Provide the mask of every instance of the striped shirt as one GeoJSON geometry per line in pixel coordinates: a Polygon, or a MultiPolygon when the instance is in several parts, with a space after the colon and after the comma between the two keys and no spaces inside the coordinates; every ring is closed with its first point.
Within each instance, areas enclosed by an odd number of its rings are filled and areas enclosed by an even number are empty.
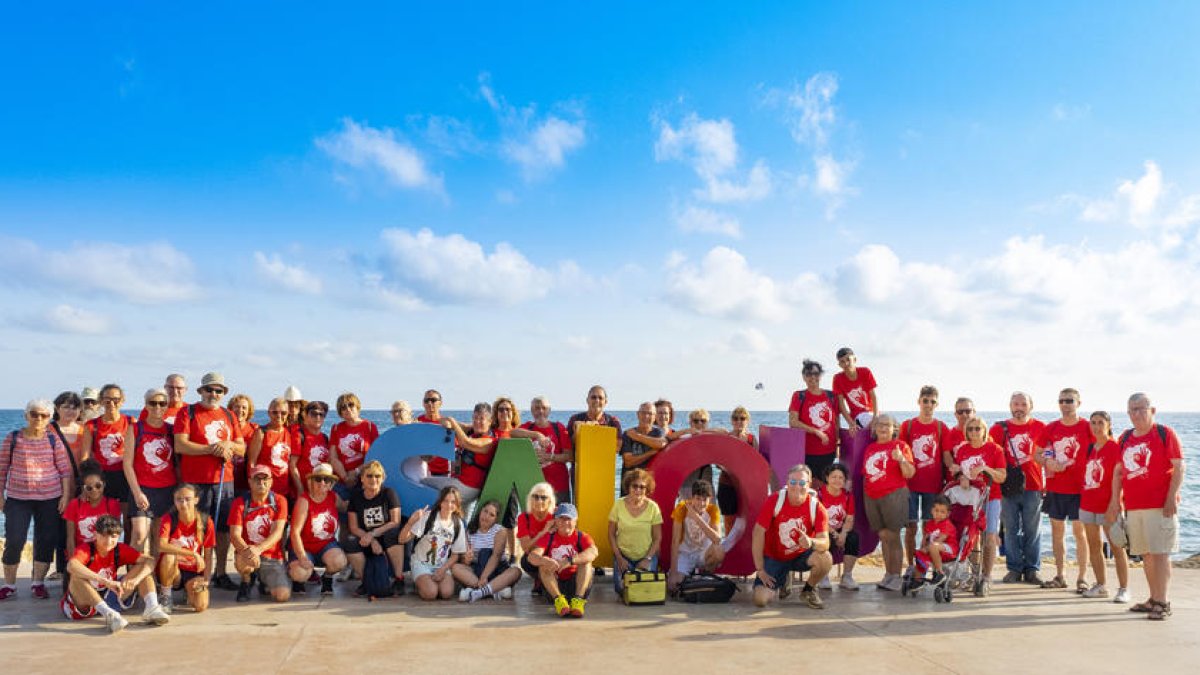
{"type": "Polygon", "coordinates": [[[492,527],[487,531],[479,531],[468,535],[468,542],[471,549],[477,551],[493,549],[494,547],[496,533],[501,529],[500,523],[494,523],[492,527]]]}
{"type": "Polygon", "coordinates": [[[0,443],[0,486],[4,489],[6,498],[39,501],[61,498],[63,493],[62,480],[71,476],[71,466],[59,439],[51,440],[48,434],[38,438],[27,438],[22,432],[18,431],[4,437],[0,443]]]}

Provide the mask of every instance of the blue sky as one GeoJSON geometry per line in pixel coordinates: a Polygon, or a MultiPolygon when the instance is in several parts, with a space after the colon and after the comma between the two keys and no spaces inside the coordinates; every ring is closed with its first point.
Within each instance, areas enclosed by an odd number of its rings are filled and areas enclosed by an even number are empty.
{"type": "Polygon", "coordinates": [[[849,343],[877,373],[883,407],[908,410],[926,381],[998,409],[1017,388],[1047,404],[1064,385],[1082,389],[1085,405],[1120,406],[1130,391],[1148,389],[1165,410],[1200,410],[1195,390],[1200,204],[1197,8],[1192,3],[1062,3],[981,8],[952,5],[761,3],[748,9],[715,3],[613,4],[602,14],[576,6],[467,4],[444,10],[362,5],[351,11],[316,5],[130,6],[123,15],[84,4],[11,10],[0,30],[0,317],[0,353],[8,386],[2,405],[114,379],[139,392],[175,369],[197,378],[213,368],[262,402],[293,382],[315,399],[354,389],[374,408],[437,386],[454,407],[508,393],[521,400],[546,392],[560,409],[580,407],[587,385],[602,381],[619,408],[665,394],[683,406],[783,408],[806,355],[832,366],[835,349],[849,343]]]}

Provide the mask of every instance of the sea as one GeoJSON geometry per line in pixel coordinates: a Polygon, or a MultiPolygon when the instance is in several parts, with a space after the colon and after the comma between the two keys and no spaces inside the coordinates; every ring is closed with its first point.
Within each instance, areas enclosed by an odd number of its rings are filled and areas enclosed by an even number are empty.
{"type": "MultiPolygon", "coordinates": [[[[1156,417],[1157,422],[1173,428],[1180,438],[1188,469],[1182,491],[1182,503],[1180,509],[1180,553],[1175,557],[1181,559],[1200,553],[1200,413],[1159,413],[1156,417]]],[[[788,416],[787,411],[752,411],[751,416],[751,430],[757,434],[757,426],[787,426],[788,416]]],[[[6,438],[9,432],[25,425],[22,410],[0,410],[0,427],[6,438]]],[[[363,411],[363,417],[374,421],[382,430],[391,426],[390,413],[385,410],[363,411]]],[[[730,411],[710,410],[711,426],[728,428],[730,411]]],[[[621,422],[623,427],[636,426],[636,411],[628,410],[622,411],[610,410],[621,422]]],[[[1043,556],[1050,555],[1049,521],[1043,515],[1043,556]]],[[[471,419],[470,410],[443,410],[443,415],[454,417],[464,423],[471,419]]],[[[985,412],[980,416],[990,424],[1009,417],[1005,412],[985,412]]],[[[553,412],[550,419],[564,423],[575,411],[553,412]]],[[[1127,419],[1114,418],[1114,433],[1118,434],[1129,426],[1127,419]]],[[[1058,418],[1057,413],[1035,413],[1034,417],[1048,422],[1058,418]]],[[[894,412],[897,419],[907,419],[916,416],[916,412],[894,412]]],[[[951,426],[955,424],[952,415],[944,413],[936,416],[951,426]]],[[[268,421],[264,411],[258,411],[255,421],[262,424],[268,421]]],[[[683,409],[676,412],[677,423],[688,419],[683,409]]],[[[3,533],[3,515],[0,513],[0,533],[3,533]]],[[[139,411],[130,409],[127,414],[136,415],[139,411]]],[[[1068,546],[1073,550],[1073,543],[1068,535],[1068,546]]],[[[326,425],[332,425],[337,419],[331,419],[326,425]]],[[[527,413],[522,415],[523,421],[528,419],[527,413]]]]}

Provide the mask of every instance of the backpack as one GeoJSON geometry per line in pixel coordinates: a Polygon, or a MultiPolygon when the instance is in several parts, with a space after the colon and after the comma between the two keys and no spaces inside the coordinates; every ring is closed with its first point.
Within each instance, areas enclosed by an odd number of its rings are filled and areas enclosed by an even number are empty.
{"type": "Polygon", "coordinates": [[[734,594],[740,590],[732,580],[714,574],[702,573],[697,572],[689,575],[681,581],[677,592],[680,600],[691,603],[725,603],[730,601],[734,594]]]}
{"type": "Polygon", "coordinates": [[[1004,435],[1006,466],[1006,477],[1001,487],[1002,496],[1008,498],[1018,498],[1025,492],[1026,478],[1024,471],[1015,461],[1010,443],[1007,420],[999,423],[1004,435]]]}
{"type": "Polygon", "coordinates": [[[368,550],[363,553],[366,553],[362,581],[364,589],[369,601],[377,598],[393,596],[393,572],[390,560],[385,552],[377,555],[368,550]]]}
{"type": "MultiPolygon", "coordinates": [[[[812,490],[806,490],[806,493],[809,498],[810,508],[810,522],[815,525],[816,508],[819,500],[816,492],[812,490]]],[[[778,495],[774,509],[772,519],[778,516],[781,512],[786,501],[786,489],[782,489],[777,492],[778,495]]]]}
{"type": "Polygon", "coordinates": [[[244,509],[244,520],[248,521],[251,515],[264,508],[270,508],[273,512],[276,508],[276,496],[274,490],[268,490],[268,494],[266,503],[261,505],[256,506],[252,505],[252,495],[249,490],[240,495],[243,501],[244,509]]]}
{"type": "MultiPolygon", "coordinates": [[[[1167,434],[1165,426],[1160,424],[1154,424],[1155,428],[1164,446],[1167,444],[1167,434]]],[[[1128,439],[1132,436],[1133,430],[1131,429],[1127,429],[1121,434],[1119,441],[1120,447],[1125,450],[1128,439]]]]}
{"type": "MultiPolygon", "coordinates": [[[[438,515],[438,510],[431,510],[426,519],[422,533],[418,539],[418,541],[430,535],[432,531],[432,527],[438,515]]],[[[457,541],[461,533],[462,525],[462,519],[457,517],[452,517],[454,533],[450,544],[457,541]]]]}
{"type": "MultiPolygon", "coordinates": [[[[232,414],[227,408],[224,408],[217,406],[224,414],[229,424],[231,437],[233,431],[239,428],[235,423],[232,414]]],[[[186,406],[187,416],[188,431],[190,435],[191,426],[195,417],[195,409],[197,404],[193,403],[186,406]]]]}

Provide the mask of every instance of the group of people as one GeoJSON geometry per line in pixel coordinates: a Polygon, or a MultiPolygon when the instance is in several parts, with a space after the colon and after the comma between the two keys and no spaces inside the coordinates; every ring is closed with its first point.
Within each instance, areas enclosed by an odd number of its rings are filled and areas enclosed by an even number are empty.
{"type": "MultiPolygon", "coordinates": [[[[113,633],[126,625],[121,613],[138,595],[144,599],[144,622],[159,625],[169,622],[176,588],[195,612],[207,609],[211,585],[249,601],[253,590],[280,603],[315,582],[328,594],[338,574],[354,573],[361,594],[404,593],[406,570],[421,600],[509,598],[523,571],[562,617],[583,617],[600,553],[592,534],[578,530],[578,510],[570,501],[574,437],[580,425],[615,426],[620,443],[621,489],[608,518],[614,587],[620,594],[626,570],[656,571],[665,545],[673,562],[667,580],[673,590],[692,572],[715,572],[741,535],[736,490],[725,472],[698,471],[672,511],[672,537],[663,542],[663,515],[654,499],[654,459],[674,440],[696,434],[723,433],[758,448],[745,407],[734,410],[729,430],[710,428],[707,410],[692,411],[687,426],[674,430],[674,408],[666,399],[639,405],[636,425],[623,431],[599,385],[588,391],[586,409],[563,423],[550,421],[550,401],[540,396],[530,403],[531,420],[522,425],[518,406],[508,397],[476,405],[467,424],[441,414],[442,395],[429,389],[417,420],[403,400],[390,408],[394,424],[439,423],[456,436],[457,461],[429,458],[427,484],[440,489],[433,505],[405,515],[381,463],[367,458],[380,429],[361,417],[361,401],[349,392],[336,398],[337,421],[326,434],[327,403],[304,400],[295,386],[268,403],[268,422],[256,425],[253,400],[241,393],[222,403],[229,390],[221,373],[207,373],[189,405],[182,374],[145,393],[138,417],[122,413],[126,393],[115,384],[28,403],[24,425],[0,444],[0,501],[7,520],[0,601],[15,596],[17,565],[33,522],[32,596],[48,599],[45,581],[54,560],[63,582],[62,610],[74,620],[99,614],[113,633]],[[531,490],[518,516],[496,501],[477,503],[499,439],[527,437],[534,445],[546,479],[531,490]]],[[[821,364],[803,361],[803,385],[789,401],[789,426],[806,432],[805,457],[753,519],[754,601],[759,607],[790,591],[795,572],[804,574],[801,599],[819,610],[836,558],[841,560],[840,588],[858,590],[853,571],[860,549],[851,479],[861,480],[868,524],[881,541],[885,573],[877,587],[890,592],[930,571],[937,582],[943,563],[959,553],[957,533],[945,523],[951,500],[974,500],[985,523],[977,596],[988,596],[1003,523],[1008,583],[1026,582],[1063,589],[1066,522],[1072,522],[1079,572],[1075,588],[1088,599],[1109,596],[1101,533],[1113,544],[1118,582],[1114,600],[1128,602],[1128,564],[1112,526],[1123,523],[1130,553],[1142,556],[1151,596],[1130,608],[1157,620],[1169,616],[1169,554],[1177,549],[1177,507],[1184,468],[1179,440],[1172,430],[1156,423],[1149,397],[1137,393],[1128,400],[1132,429],[1115,439],[1107,412],[1079,418],[1080,393],[1066,388],[1058,396],[1062,418],[1047,425],[1031,418],[1032,398],[1013,393],[1010,418],[988,427],[967,397],[956,400],[954,428],[934,419],[939,391],[930,385],[919,390],[919,416],[901,422],[878,410],[875,378],[843,348],[831,391],[821,388],[821,364]],[[1043,510],[1050,516],[1057,574],[1041,580],[1039,522],[1043,510]],[[868,429],[871,439],[854,465],[839,441],[841,419],[852,433],[868,429]]]]}

